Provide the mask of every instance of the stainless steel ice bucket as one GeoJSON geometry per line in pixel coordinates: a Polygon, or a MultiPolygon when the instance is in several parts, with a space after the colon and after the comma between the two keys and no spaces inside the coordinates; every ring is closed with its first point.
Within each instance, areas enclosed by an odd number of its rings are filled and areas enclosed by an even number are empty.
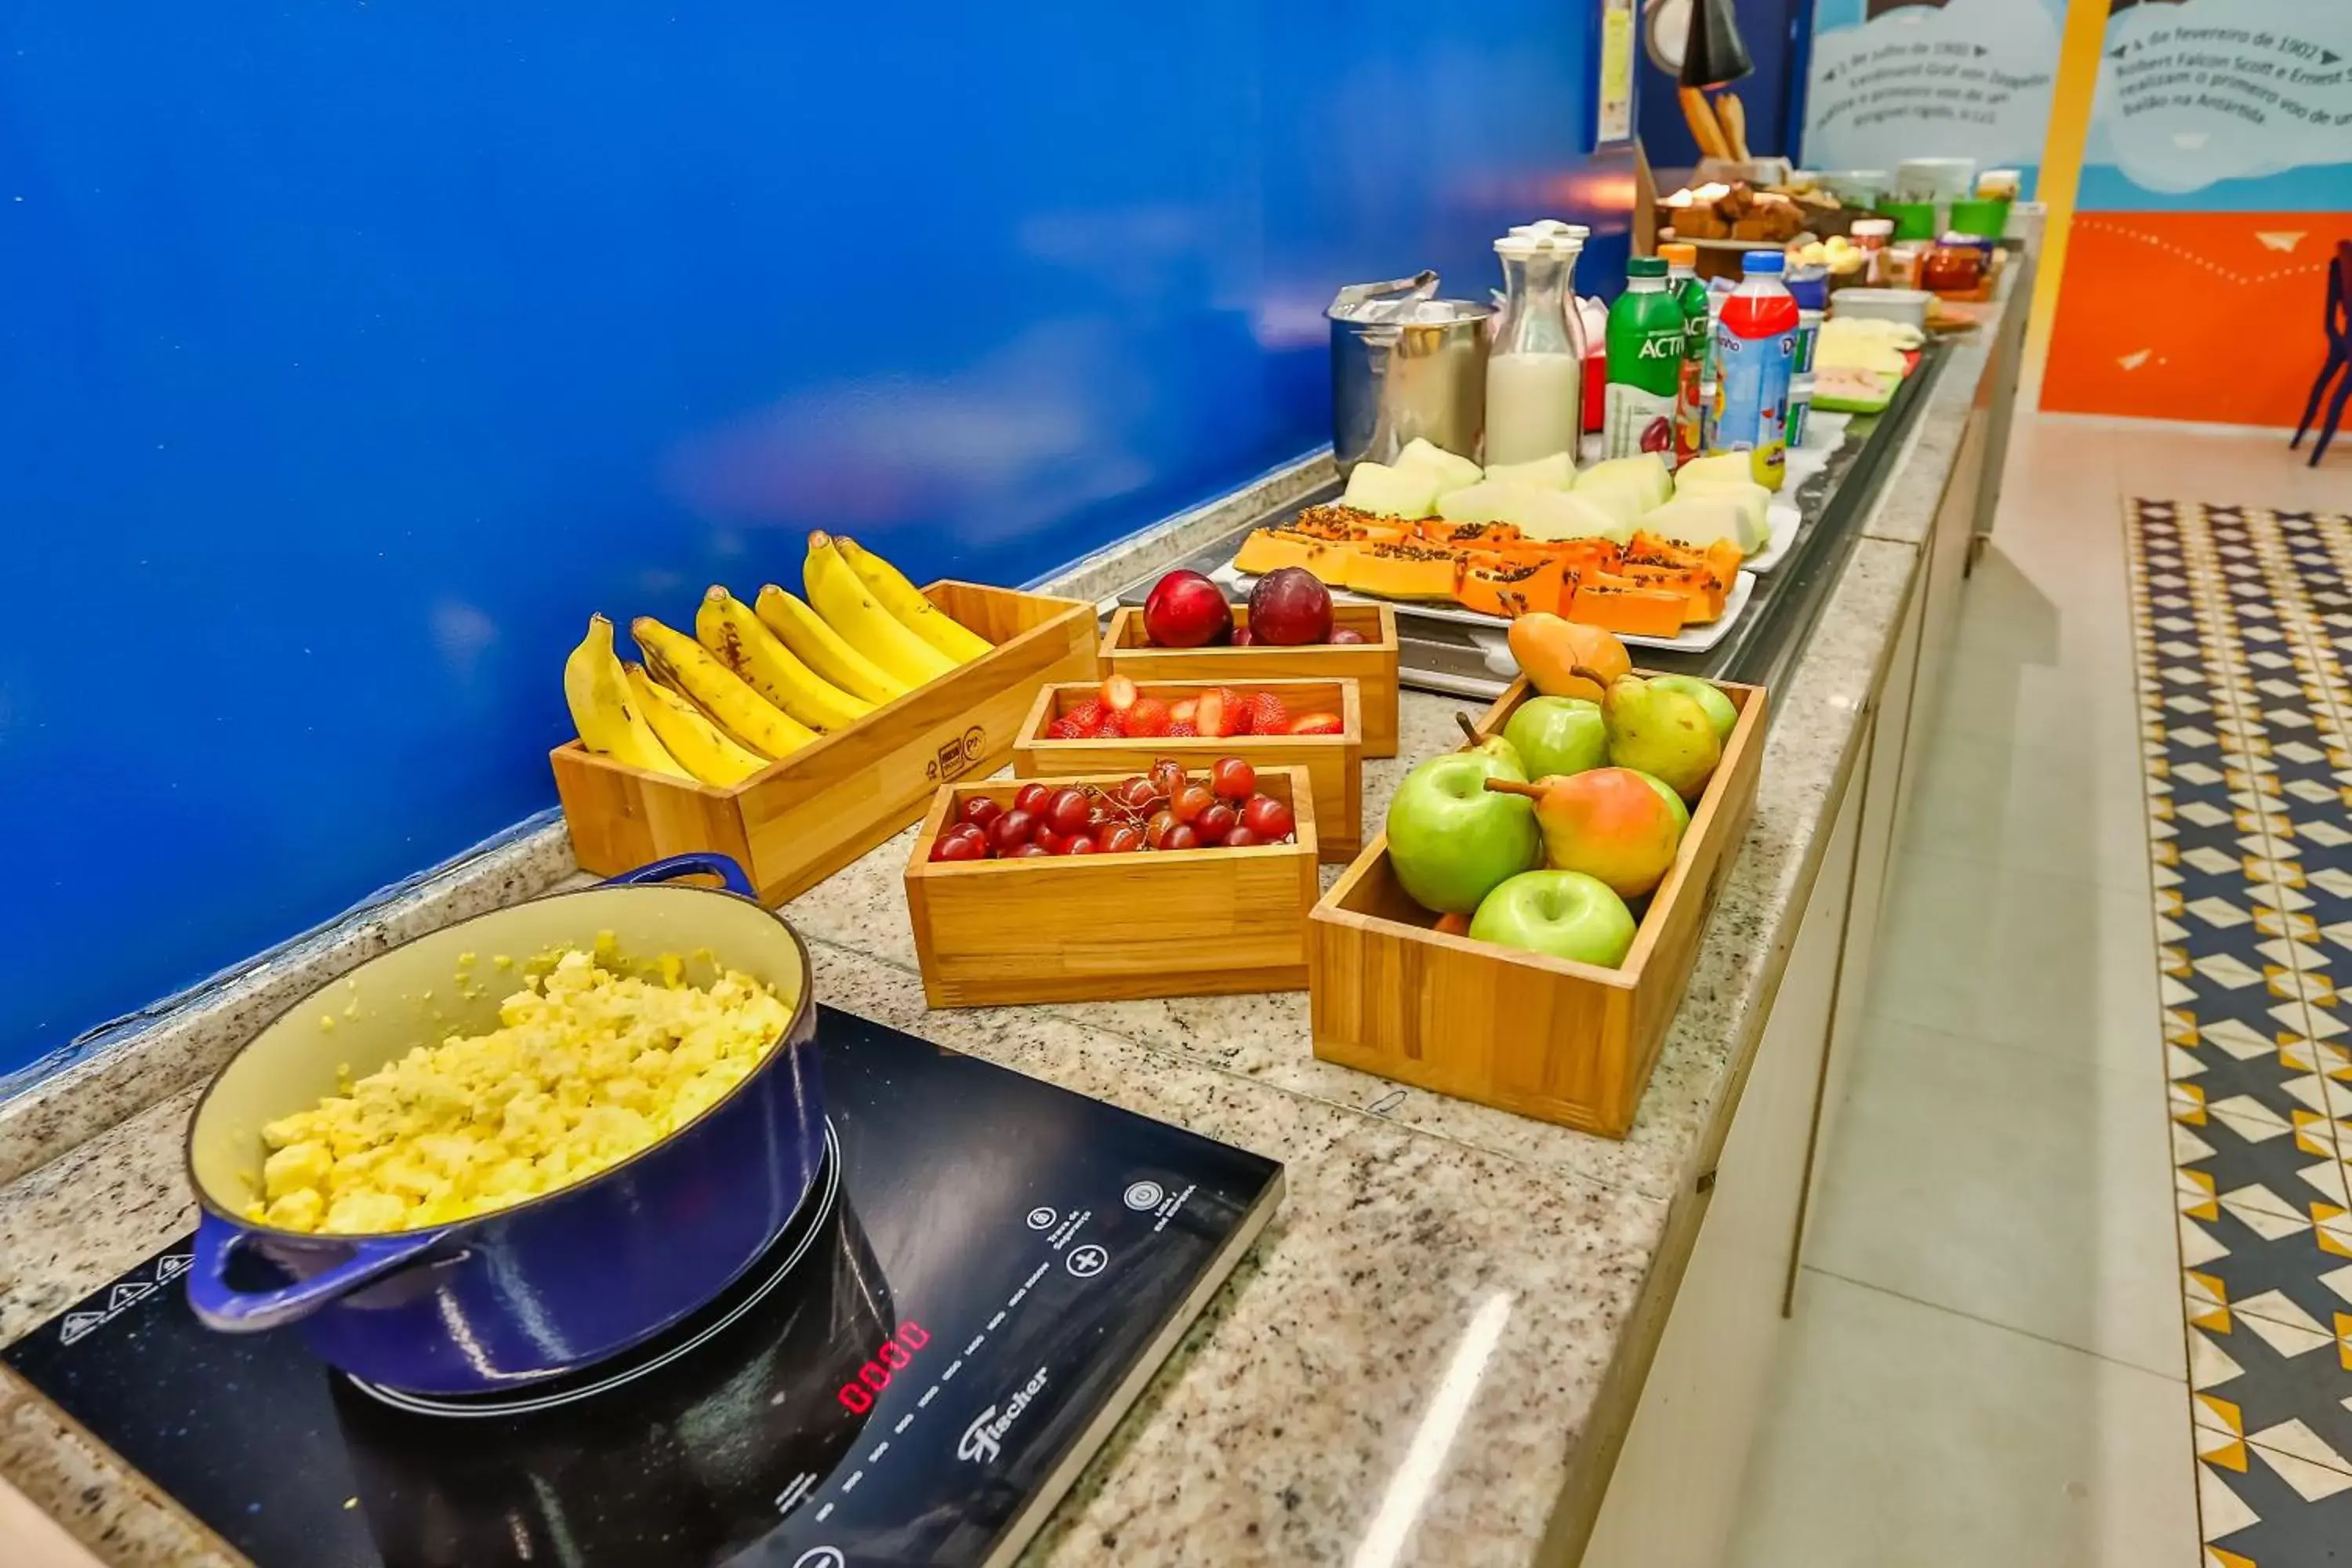
{"type": "Polygon", "coordinates": [[[1329,308],[1334,451],[1343,475],[1361,460],[1390,461],[1415,437],[1475,461],[1483,437],[1491,304],[1434,298],[1436,274],[1426,271],[1416,278],[1344,287],[1329,308]]]}

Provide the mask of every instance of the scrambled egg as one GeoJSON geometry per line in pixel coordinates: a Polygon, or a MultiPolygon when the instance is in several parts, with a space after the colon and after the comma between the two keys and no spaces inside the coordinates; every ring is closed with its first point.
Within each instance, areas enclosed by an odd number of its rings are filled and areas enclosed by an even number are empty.
{"type": "Polygon", "coordinates": [[[683,963],[666,956],[652,981],[607,969],[602,942],[597,957],[572,949],[499,1005],[499,1029],[417,1047],[308,1109],[265,1125],[262,1199],[247,1206],[247,1217],[283,1229],[345,1234],[394,1232],[462,1220],[554,1191],[622,1161],[702,1113],[752,1071],[784,1034],[792,1008],[765,986],[740,973],[726,971],[706,989],[683,984],[683,963]]]}

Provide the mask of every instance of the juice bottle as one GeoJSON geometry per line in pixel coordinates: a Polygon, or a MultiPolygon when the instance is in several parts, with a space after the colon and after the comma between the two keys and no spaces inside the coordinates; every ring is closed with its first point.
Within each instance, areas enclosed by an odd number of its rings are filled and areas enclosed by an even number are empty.
{"type": "Polygon", "coordinates": [[[1611,308],[1606,327],[1605,456],[1613,459],[1653,451],[1672,463],[1675,414],[1685,362],[1685,323],[1682,305],[1666,286],[1667,262],[1658,258],[1638,258],[1628,264],[1628,286],[1611,308]]]}
{"type": "Polygon", "coordinates": [[[1754,480],[1777,492],[1785,477],[1788,402],[1801,314],[1796,301],[1780,281],[1786,256],[1779,250],[1757,250],[1744,255],[1742,281],[1725,300],[1715,332],[1716,388],[1704,442],[1709,453],[1747,451],[1754,480]]]}
{"type": "Polygon", "coordinates": [[[1676,402],[1673,466],[1678,468],[1701,455],[1704,405],[1702,388],[1712,338],[1712,325],[1706,285],[1696,275],[1696,247],[1686,242],[1660,245],[1659,255],[1668,263],[1668,289],[1680,304],[1685,318],[1685,353],[1676,402]]]}

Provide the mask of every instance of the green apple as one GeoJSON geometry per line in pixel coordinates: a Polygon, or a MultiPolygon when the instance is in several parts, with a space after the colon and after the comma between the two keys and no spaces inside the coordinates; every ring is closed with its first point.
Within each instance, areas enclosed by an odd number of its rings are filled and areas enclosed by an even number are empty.
{"type": "Polygon", "coordinates": [[[1648,684],[1653,688],[1679,692],[1695,700],[1706,713],[1719,742],[1727,738],[1738,720],[1738,709],[1722,691],[1713,685],[1698,678],[1678,675],[1651,677],[1648,684]]]}
{"type": "Polygon", "coordinates": [[[1599,879],[1571,870],[1535,870],[1510,877],[1489,892],[1474,915],[1468,933],[1473,939],[1613,969],[1622,962],[1634,940],[1637,923],[1622,900],[1599,879]]]}
{"type": "Polygon", "coordinates": [[[1526,784],[1526,772],[1507,744],[1497,740],[1477,749],[1444,754],[1422,763],[1400,784],[1386,814],[1391,866],[1406,894],[1432,911],[1468,914],[1498,882],[1541,862],[1541,841],[1531,798],[1485,790],[1489,776],[1526,784]]]}
{"type": "Polygon", "coordinates": [[[1628,769],[1650,786],[1664,799],[1671,808],[1676,821],[1678,835],[1687,831],[1689,821],[1688,807],[1676,792],[1662,779],[1639,770],[1628,769]]]}
{"type": "Polygon", "coordinates": [[[1599,703],[1572,697],[1538,696],[1524,701],[1512,714],[1504,730],[1505,737],[1516,747],[1531,779],[1577,773],[1605,765],[1607,759],[1607,731],[1599,703]]]}

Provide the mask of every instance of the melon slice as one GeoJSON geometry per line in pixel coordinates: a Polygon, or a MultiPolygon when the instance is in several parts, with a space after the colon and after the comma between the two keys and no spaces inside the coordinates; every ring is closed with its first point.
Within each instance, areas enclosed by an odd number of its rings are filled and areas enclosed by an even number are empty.
{"type": "Polygon", "coordinates": [[[1704,550],[1722,540],[1735,543],[1744,555],[1753,555],[1762,550],[1767,535],[1761,508],[1751,508],[1740,496],[1701,489],[1696,493],[1677,499],[1645,514],[1640,519],[1641,528],[1673,541],[1704,550]]]}
{"type": "Polygon", "coordinates": [[[1441,485],[1436,474],[1424,468],[1393,468],[1369,461],[1358,464],[1351,473],[1341,500],[1342,504],[1367,511],[1409,519],[1432,515],[1441,485]]]}
{"type": "Polygon", "coordinates": [[[1485,470],[1486,479],[1551,489],[1568,489],[1575,483],[1576,472],[1570,455],[1563,451],[1544,458],[1515,464],[1491,466],[1485,470]]]}
{"type": "Polygon", "coordinates": [[[1439,479],[1439,494],[1477,484],[1482,477],[1482,471],[1476,462],[1436,446],[1424,438],[1416,437],[1401,451],[1392,466],[1398,469],[1415,468],[1434,474],[1439,479]]]}
{"type": "Polygon", "coordinates": [[[1577,489],[1629,484],[1642,500],[1643,510],[1666,503],[1673,494],[1673,475],[1662,458],[1653,452],[1601,462],[1577,475],[1577,489]]]}

